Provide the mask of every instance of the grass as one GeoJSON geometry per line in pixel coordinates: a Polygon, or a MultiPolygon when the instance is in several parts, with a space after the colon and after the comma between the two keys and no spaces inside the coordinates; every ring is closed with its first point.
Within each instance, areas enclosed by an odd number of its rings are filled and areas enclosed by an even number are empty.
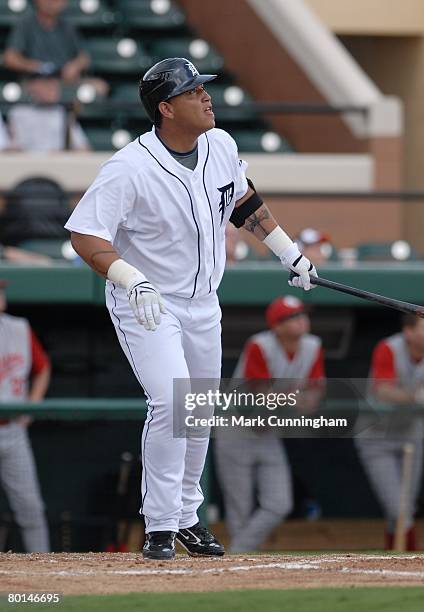
{"type": "MultiPolygon", "coordinates": [[[[30,607],[36,611],[56,609],[60,612],[160,612],[167,610],[174,612],[187,612],[187,608],[194,612],[272,612],[284,610],[288,612],[358,612],[358,608],[365,612],[422,612],[424,599],[424,587],[364,587],[347,588],[300,589],[278,590],[253,590],[197,593],[132,593],[124,595],[94,596],[65,596],[63,603],[52,605],[36,605],[30,607]]],[[[0,610],[15,610],[28,609],[28,605],[11,605],[2,603],[0,610]]]]}

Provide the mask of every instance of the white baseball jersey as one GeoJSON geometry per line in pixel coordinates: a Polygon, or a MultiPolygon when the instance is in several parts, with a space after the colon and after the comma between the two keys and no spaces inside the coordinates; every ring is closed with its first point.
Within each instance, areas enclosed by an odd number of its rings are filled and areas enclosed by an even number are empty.
{"type": "Polygon", "coordinates": [[[148,280],[164,295],[168,294],[186,298],[201,297],[214,292],[220,283],[225,268],[225,227],[234,208],[235,202],[246,194],[248,187],[245,172],[247,164],[239,159],[236,143],[229,134],[219,129],[212,129],[198,138],[198,163],[193,172],[175,160],[156,135],[154,126],[152,131],[144,134],[118,152],[102,166],[99,175],[80,201],[66,225],[68,230],[100,237],[111,242],[122,258],[145,274],[148,280]]]}

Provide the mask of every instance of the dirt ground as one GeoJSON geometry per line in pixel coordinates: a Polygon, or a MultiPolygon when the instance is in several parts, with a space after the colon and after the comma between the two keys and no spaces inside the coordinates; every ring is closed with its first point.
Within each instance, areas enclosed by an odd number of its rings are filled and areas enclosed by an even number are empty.
{"type": "Polygon", "coordinates": [[[302,588],[333,586],[424,586],[424,555],[379,555],[345,554],[296,555],[226,556],[220,559],[196,558],[179,555],[172,562],[144,561],[139,553],[73,553],[27,554],[1,553],[0,558],[0,592],[21,592],[44,591],[68,594],[103,594],[137,592],[219,591],[229,589],[302,588]]]}

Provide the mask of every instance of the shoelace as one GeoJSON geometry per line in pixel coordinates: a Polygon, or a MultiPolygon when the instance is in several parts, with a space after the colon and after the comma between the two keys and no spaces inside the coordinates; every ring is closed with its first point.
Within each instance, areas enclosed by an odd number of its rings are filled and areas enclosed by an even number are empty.
{"type": "Polygon", "coordinates": [[[205,541],[213,542],[214,538],[207,528],[199,524],[190,529],[190,531],[191,531],[200,538],[205,541]]]}
{"type": "Polygon", "coordinates": [[[155,532],[153,535],[152,533],[155,544],[167,544],[172,545],[173,542],[175,538],[175,534],[173,532],[167,531],[163,531],[165,532],[155,532]]]}

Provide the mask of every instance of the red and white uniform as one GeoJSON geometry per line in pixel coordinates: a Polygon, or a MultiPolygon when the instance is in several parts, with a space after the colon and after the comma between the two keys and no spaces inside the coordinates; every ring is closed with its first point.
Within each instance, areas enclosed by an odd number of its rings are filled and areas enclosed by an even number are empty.
{"type": "MultiPolygon", "coordinates": [[[[384,419],[365,430],[356,441],[358,452],[373,488],[383,508],[388,524],[389,532],[393,532],[399,511],[403,450],[405,443],[413,443],[414,451],[410,500],[409,498],[406,523],[408,528],[412,525],[416,502],[422,478],[424,422],[421,417],[406,415],[401,420],[398,416],[393,422],[384,419]]],[[[379,342],[373,352],[370,373],[370,387],[371,393],[379,383],[392,381],[398,386],[413,393],[419,385],[424,385],[424,360],[412,361],[403,333],[398,333],[379,342]]]]}
{"type": "MultiPolygon", "coordinates": [[[[234,552],[246,552],[258,549],[272,530],[292,511],[293,499],[290,469],[285,450],[281,440],[270,430],[265,430],[256,437],[248,439],[224,435],[215,439],[215,458],[217,470],[225,501],[227,526],[230,536],[230,549],[234,552]]],[[[263,331],[251,337],[246,344],[234,372],[233,379],[258,379],[262,378],[295,379],[297,388],[301,388],[311,381],[322,381],[325,377],[323,352],[320,338],[306,333],[300,340],[298,351],[294,354],[288,354],[282,347],[273,331],[263,331]]]]}
{"type": "Polygon", "coordinates": [[[40,372],[49,365],[49,360],[34,333],[25,319],[16,317],[6,314],[1,314],[0,320],[0,401],[5,402],[23,401],[27,399],[29,377],[40,372]]]}
{"type": "MultiPolygon", "coordinates": [[[[17,523],[20,527],[25,550],[29,552],[44,552],[50,549],[48,530],[44,514],[44,506],[40,491],[35,463],[26,427],[13,420],[0,420],[0,479],[17,523]]],[[[3,313],[0,313],[0,403],[26,402],[30,377],[40,372],[50,365],[48,358],[26,320],[3,313]]]]}
{"type": "Polygon", "coordinates": [[[275,334],[271,331],[263,331],[253,336],[248,342],[236,367],[233,377],[246,379],[265,378],[273,378],[294,379],[298,382],[312,380],[321,380],[325,378],[323,353],[321,341],[317,336],[306,334],[300,339],[299,350],[294,354],[289,354],[283,350],[275,334]]]}

